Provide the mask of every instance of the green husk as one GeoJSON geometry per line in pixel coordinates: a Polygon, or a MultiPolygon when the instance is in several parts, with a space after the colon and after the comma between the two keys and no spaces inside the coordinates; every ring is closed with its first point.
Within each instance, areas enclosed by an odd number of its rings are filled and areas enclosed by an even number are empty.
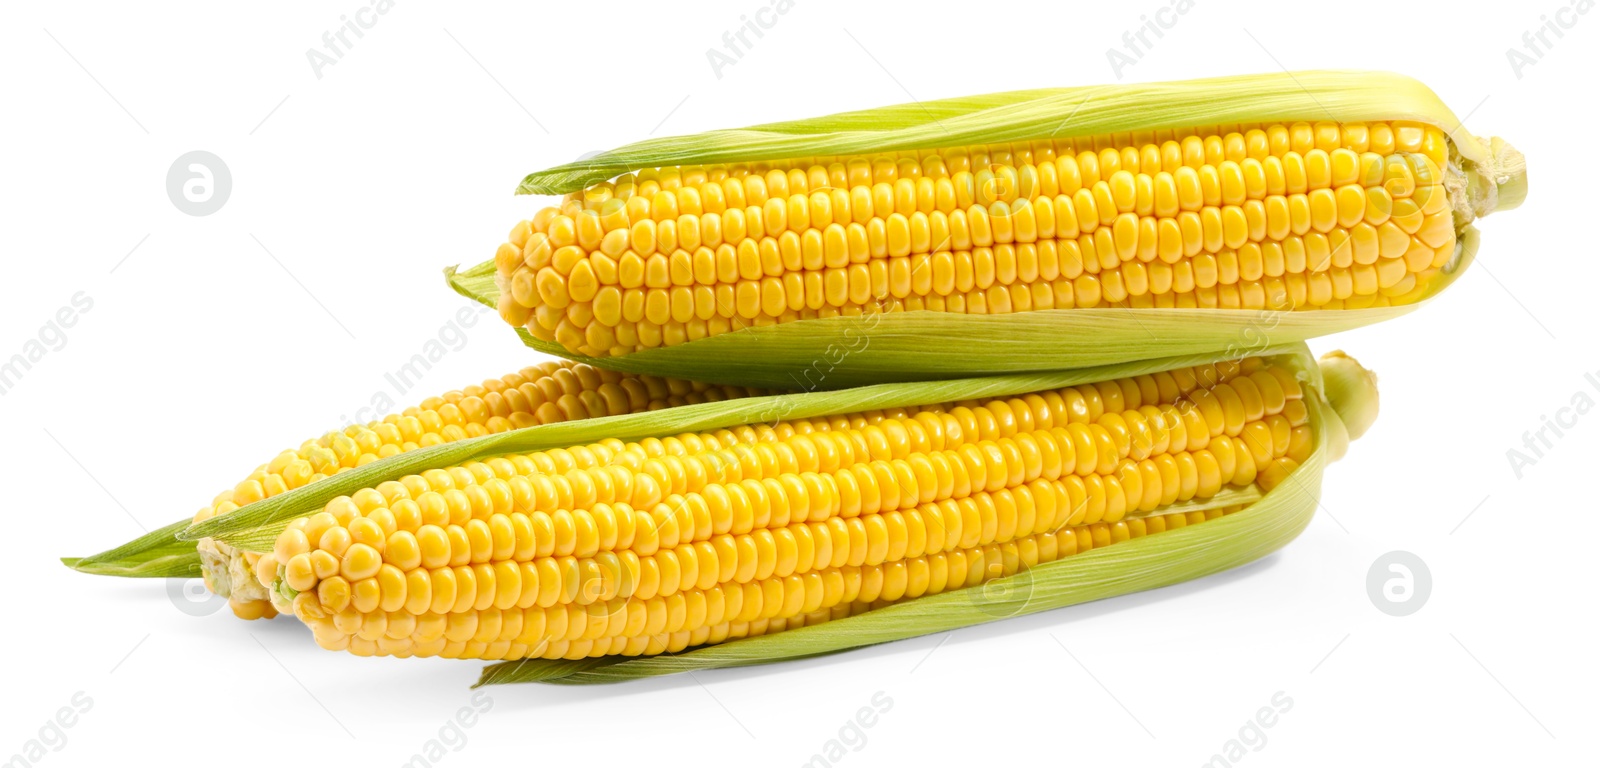
{"type": "Polygon", "coordinates": [[[201,575],[201,562],[194,542],[178,540],[174,537],[191,523],[192,519],[184,519],[155,530],[117,547],[84,558],[61,558],[64,564],[77,571],[97,575],[144,578],[197,577],[201,575]]]}
{"type": "Polygon", "coordinates": [[[1248,355],[1308,354],[1302,344],[1244,350],[1231,354],[1212,352],[1054,372],[1029,373],[936,381],[870,385],[851,389],[748,398],[683,406],[656,411],[541,425],[414,450],[335,474],[322,481],[257,502],[187,527],[177,534],[182,540],[212,537],[245,551],[266,552],[290,520],[319,511],[330,499],[428,469],[499,456],[595,442],[605,438],[629,440],[719,429],[738,425],[1010,395],[1150,373],[1248,355]]]}
{"type": "Polygon", "coordinates": [[[1488,144],[1466,132],[1452,111],[1425,84],[1394,73],[1353,71],[1304,71],[1235,76],[1162,83],[1100,85],[1000,93],[902,105],[692,135],[650,139],[528,175],[518,187],[517,194],[565,194],[640,168],[856,154],[1062,138],[1221,124],[1303,120],[1366,121],[1405,120],[1432,124],[1446,132],[1464,159],[1474,164],[1492,161],[1488,144]]]}
{"type": "MultiPolygon", "coordinates": [[[[678,377],[724,384],[795,390],[837,389],[887,381],[922,381],[974,375],[1069,369],[1216,350],[1232,353],[1232,358],[1264,346],[1293,343],[1394,318],[1418,309],[1427,299],[1414,305],[1348,310],[1275,311],[1263,310],[1098,308],[1032,311],[998,315],[967,315],[925,311],[866,314],[856,317],[804,320],[741,330],[678,345],[607,358],[590,358],[575,354],[554,343],[537,340],[520,328],[516,329],[526,345],[543,352],[618,371],[678,377]],[[958,344],[959,352],[938,353],[958,344]]],[[[458,293],[494,308],[498,299],[492,261],[463,272],[446,269],[447,281],[458,293]]],[[[1477,229],[1469,226],[1458,239],[1456,254],[1428,298],[1447,288],[1473,260],[1480,242],[1477,229]]]]}
{"type": "Polygon", "coordinates": [[[1310,410],[1319,448],[1285,481],[1244,510],[1234,514],[1039,565],[1015,575],[960,589],[899,603],[856,616],[792,630],[705,646],[671,655],[554,660],[531,659],[487,665],[476,686],[531,682],[571,685],[623,682],[647,677],[725,667],[748,666],[825,655],[864,646],[916,637],[1180,583],[1247,564],[1283,547],[1308,525],[1318,505],[1323,470],[1332,457],[1342,453],[1344,429],[1328,429],[1339,417],[1322,398],[1322,381],[1318,367],[1303,346],[1290,355],[1307,383],[1307,396],[1317,405],[1310,410]]]}
{"type": "Polygon", "coordinates": [[[191,542],[184,542],[190,544],[188,551],[173,554],[141,553],[136,557],[119,561],[86,561],[82,558],[60,558],[64,565],[80,572],[96,575],[130,578],[195,578],[203,576],[201,559],[191,542]]]}

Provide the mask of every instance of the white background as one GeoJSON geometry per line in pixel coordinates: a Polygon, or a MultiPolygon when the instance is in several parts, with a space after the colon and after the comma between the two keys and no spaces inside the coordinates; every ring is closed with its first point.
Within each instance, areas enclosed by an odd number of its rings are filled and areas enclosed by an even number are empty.
{"type": "MultiPolygon", "coordinates": [[[[897,11],[861,3],[800,0],[720,79],[705,56],[763,0],[689,4],[547,3],[447,9],[401,0],[318,79],[305,55],[363,1],[339,3],[8,4],[0,12],[0,211],[0,358],[16,354],[80,290],[94,305],[0,403],[6,495],[0,760],[11,758],[80,691],[94,703],[39,765],[96,765],[157,758],[247,766],[302,760],[402,766],[468,702],[478,663],[358,658],[319,650],[293,620],[249,623],[180,611],[164,582],[92,578],[60,567],[57,556],[90,554],[188,514],[280,449],[344,423],[390,385],[384,380],[467,305],[442,284],[440,267],[488,259],[511,225],[545,201],[511,196],[524,173],[641,138],[974,93],[1116,80],[1106,52],[1164,3],[925,3],[897,11]],[[199,219],[177,211],[164,189],[169,165],[196,148],[218,154],[232,170],[233,194],[220,212],[199,219]]],[[[1294,702],[1242,765],[1566,765],[1594,755],[1597,415],[1587,415],[1518,480],[1506,455],[1581,390],[1600,400],[1583,374],[1597,371],[1594,93],[1600,14],[1574,15],[1562,0],[1510,4],[1350,2],[1319,6],[1199,1],[1122,78],[1152,80],[1327,67],[1393,69],[1428,82],[1476,133],[1506,136],[1529,156],[1533,189],[1524,208],[1487,219],[1478,264],[1435,304],[1397,322],[1312,343],[1318,351],[1344,347],[1383,376],[1383,416],[1327,478],[1324,508],[1301,538],[1264,562],[1178,587],[802,663],[585,689],[519,685],[489,689],[492,706],[438,765],[638,761],[653,765],[803,765],[881,690],[894,705],[838,765],[945,764],[1203,765],[1280,690],[1294,702]],[[1368,566],[1392,549],[1416,553],[1432,571],[1433,593],[1420,613],[1396,619],[1376,611],[1365,589],[1368,566]],[[1505,52],[1556,12],[1577,23],[1519,78],[1505,52]]],[[[538,358],[486,314],[404,402],[512,371],[538,358]]]]}

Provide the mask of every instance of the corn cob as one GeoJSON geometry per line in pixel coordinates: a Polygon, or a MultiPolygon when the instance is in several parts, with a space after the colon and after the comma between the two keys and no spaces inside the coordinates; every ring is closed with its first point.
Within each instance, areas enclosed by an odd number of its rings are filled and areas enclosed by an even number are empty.
{"type": "MultiPolygon", "coordinates": [[[[1521,156],[1502,142],[1482,143],[1466,135],[1430,91],[1400,77],[1347,75],[1330,84],[1306,74],[1307,89],[1340,91],[1320,100],[1288,75],[1246,78],[1262,91],[1234,97],[1231,109],[1145,110],[1114,124],[1095,119],[1095,111],[1141,106],[1135,97],[1026,94],[1011,104],[1000,94],[965,118],[1017,139],[952,146],[951,137],[887,119],[881,130],[827,132],[830,118],[646,143],[531,176],[524,189],[566,191],[563,201],[516,225],[473,285],[457,280],[456,288],[493,306],[538,349],[631,370],[663,370],[678,359],[669,350],[741,331],[815,320],[867,333],[882,315],[946,315],[943,324],[906,318],[891,329],[948,338],[963,327],[950,317],[1021,315],[1020,322],[1073,323],[1055,310],[1118,310],[1123,323],[1145,325],[1147,311],[1190,310],[1173,316],[1189,323],[1207,311],[1394,310],[1327,320],[1326,331],[1387,316],[1434,294],[1452,279],[1464,233],[1473,219],[1520,203],[1526,185],[1521,156]],[[1392,78],[1409,87],[1390,100],[1362,93],[1374,106],[1325,109],[1346,92],[1384,89],[1392,78]],[[1020,106],[1057,117],[1035,131],[1002,131],[1020,106]],[[1215,124],[1196,119],[1209,113],[1242,118],[1215,124]],[[768,142],[746,138],[766,130],[768,142]]],[[[1213,81],[1166,85],[1193,100],[1212,97],[1213,81]]],[[[1061,367],[1114,361],[1106,343],[1061,367]]],[[[754,335],[793,341],[803,334],[835,342],[814,322],[791,335],[754,335]]],[[[1229,324],[1210,348],[1235,341],[1238,329],[1229,324]]],[[[1276,335],[1306,337],[1317,330],[1286,326],[1276,335]]],[[[730,342],[703,353],[722,355],[740,348],[730,342]]],[[[924,369],[960,364],[929,361],[924,369]]]]}
{"type": "Polygon", "coordinates": [[[842,618],[895,602],[1007,576],[1038,563],[1221,516],[1241,494],[1270,491],[1312,454],[1313,436],[1300,382],[1289,367],[1259,357],[1007,397],[777,422],[624,443],[616,439],[425,470],[332,499],[320,512],[291,521],[257,564],[258,579],[274,584],[273,600],[311,626],[320,645],[361,654],[495,659],[650,655],[842,618]]]}
{"type": "Polygon", "coordinates": [[[496,255],[500,316],[541,339],[589,357],[620,355],[766,324],[832,317],[880,302],[885,310],[989,314],[1101,306],[1267,309],[1340,309],[1413,303],[1423,297],[1455,251],[1455,229],[1443,179],[1448,147],[1443,129],[1418,123],[1297,122],[1158,131],[1148,134],[715,166],[649,169],[590,187],[518,225],[496,255]]]}
{"type": "Polygon", "coordinates": [[[1126,539],[1115,534],[1089,542],[1094,551],[1084,552],[1081,535],[1076,557],[1064,546],[1050,562],[1043,547],[1035,563],[1024,545],[1013,555],[1002,546],[999,570],[989,558],[983,584],[910,599],[852,605],[850,610],[808,615],[803,622],[754,624],[744,637],[721,639],[704,631],[672,636],[665,646],[668,653],[631,657],[595,655],[610,650],[595,642],[588,658],[510,661],[486,667],[478,685],[523,682],[586,684],[629,680],[650,676],[807,657],[964,627],[989,621],[1172,584],[1247,563],[1283,546],[1303,529],[1317,509],[1322,467],[1344,455],[1349,441],[1364,434],[1377,415],[1376,377],[1339,351],[1315,363],[1302,351],[1274,359],[1298,371],[1314,441],[1300,466],[1291,470],[1283,458],[1255,480],[1266,495],[1244,505],[1146,517],[1142,536],[1131,517],[1126,539]]]}
{"type": "MultiPolygon", "coordinates": [[[[568,361],[542,363],[508,375],[423,400],[420,404],[365,425],[353,425],[305,442],[297,449],[284,451],[198,511],[190,522],[196,524],[246,505],[298,489],[353,468],[416,449],[537,425],[648,411],[762,394],[755,390],[649,376],[624,375],[568,361]]],[[[260,553],[245,552],[207,536],[193,545],[200,557],[200,573],[210,591],[229,598],[230,607],[239,618],[270,618],[276,615],[266,589],[255,575],[260,553]]],[[[94,572],[95,558],[71,561],[73,567],[94,572]]]]}

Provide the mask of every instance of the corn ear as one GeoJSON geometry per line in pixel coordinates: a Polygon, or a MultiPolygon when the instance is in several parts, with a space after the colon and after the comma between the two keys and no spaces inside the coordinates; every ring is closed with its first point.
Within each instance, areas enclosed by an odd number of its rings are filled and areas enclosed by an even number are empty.
{"type": "Polygon", "coordinates": [[[256,569],[324,648],[368,656],[506,659],[671,654],[696,646],[806,626],[1016,573],[1023,568],[1227,515],[1282,481],[1315,447],[1308,405],[1295,368],[1270,358],[1251,358],[1015,396],[849,413],[627,442],[618,439],[431,470],[332,500],[322,512],[292,521],[256,569]]]}
{"type": "Polygon", "coordinates": [[[1345,367],[1339,378],[1352,385],[1364,380],[1369,386],[1326,387],[1317,363],[1302,346],[1285,349],[1304,379],[1317,446],[1309,458],[1283,481],[1241,511],[1184,528],[1132,540],[1047,563],[979,585],[884,606],[862,614],[768,635],[732,640],[679,653],[653,656],[511,661],[485,667],[477,686],[537,682],[567,685],[609,683],[715,668],[746,666],[824,655],[874,644],[916,637],[1184,582],[1249,563],[1281,548],[1306,528],[1318,505],[1324,467],[1344,452],[1351,435],[1364,431],[1370,422],[1347,425],[1341,422],[1339,413],[1374,414],[1376,391],[1373,379],[1352,376],[1359,367],[1345,367]]]}
{"type": "MultiPolygon", "coordinates": [[[[904,286],[880,293],[883,274],[872,278],[871,302],[859,302],[857,274],[849,277],[850,300],[841,308],[813,304],[822,281],[805,282],[804,299],[799,299],[800,272],[754,280],[741,265],[738,300],[718,265],[715,299],[700,265],[710,254],[695,253],[695,286],[681,283],[680,266],[674,261],[670,322],[664,321],[666,289],[653,282],[643,319],[627,315],[616,328],[616,295],[582,298],[595,290],[594,275],[615,272],[620,245],[610,244],[591,271],[583,263],[572,272],[571,309],[555,310],[569,299],[561,289],[544,305],[527,285],[534,270],[559,285],[561,273],[538,267],[549,260],[524,222],[510,237],[511,258],[497,273],[495,260],[464,270],[446,269],[447,281],[458,293],[501,310],[528,345],[541,351],[623,371],[694,375],[711,381],[773,387],[831,389],[887,381],[927,380],[994,373],[1063,369],[1210,350],[1292,342],[1375,323],[1407,313],[1448,286],[1470,262],[1479,242],[1473,219],[1518,205],[1526,194],[1525,164],[1520,154],[1499,139],[1481,140],[1463,131],[1460,121],[1423,84],[1395,74],[1354,72],[1302,72],[1165,83],[1039,90],[954,99],[642,142],[528,176],[519,192],[553,194],[582,192],[566,204],[587,211],[584,196],[596,191],[595,204],[617,204],[604,180],[640,169],[663,169],[677,179],[676,167],[717,168],[719,163],[779,162],[808,157],[804,162],[836,167],[842,159],[893,158],[892,152],[929,152],[966,146],[1011,154],[1007,145],[1040,147],[1072,140],[1106,153],[1121,145],[1134,156],[1159,133],[1207,127],[1217,136],[1270,122],[1329,125],[1390,121],[1428,130],[1430,151],[1438,161],[1448,204],[1434,212],[1442,231],[1427,244],[1440,245],[1435,262],[1400,269],[1421,269],[1409,294],[1367,295],[1360,301],[1303,304],[1304,281],[1282,293],[1282,281],[1258,280],[1249,285],[1249,300],[1234,299],[1175,302],[1173,294],[1120,288],[1146,278],[1121,276],[1110,266],[1104,296],[1098,286],[1080,287],[1079,301],[1073,301],[1071,280],[1053,287],[1058,298],[1028,299],[1050,285],[1021,278],[996,282],[989,302],[986,310],[982,293],[900,298],[904,286]],[[960,343],[962,355],[929,355],[926,351],[960,343]],[[529,318],[531,300],[538,306],[537,321],[529,318]],[[747,314],[760,301],[759,316],[747,314]]],[[[1413,285],[1405,273],[1374,278],[1357,245],[1357,268],[1380,288],[1413,285]]],[[[641,288],[627,288],[623,306],[638,311],[641,288]]],[[[1124,229],[1155,232],[1154,220],[1144,217],[1124,229]]],[[[830,180],[823,183],[839,201],[853,199],[830,180]]],[[[1391,267],[1410,260],[1395,258],[1386,241],[1383,262],[1391,267]]],[[[849,271],[829,268],[829,292],[841,285],[832,273],[849,271]]],[[[649,235],[640,253],[648,257],[655,239],[649,235]]],[[[1245,288],[1246,277],[1218,288],[1245,288]]],[[[568,253],[557,260],[559,270],[573,260],[568,253]]],[[[808,281],[819,275],[808,266],[804,276],[808,281]]],[[[1134,261],[1134,274],[1143,275],[1141,262],[1134,261]]],[[[571,223],[564,212],[553,220],[571,223]]],[[[866,276],[867,265],[851,265],[866,276]]],[[[876,254],[870,266],[884,267],[876,254]]]]}
{"type": "MultiPolygon", "coordinates": [[[[843,391],[826,391],[758,397],[681,406],[663,410],[542,425],[418,449],[346,470],[323,480],[196,523],[177,533],[180,539],[214,538],[250,552],[270,552],[278,535],[293,519],[318,512],[332,499],[430,469],[498,456],[597,442],[603,439],[632,440],[714,430],[741,425],[1013,395],[1085,384],[1234,359],[1240,355],[1210,352],[1056,372],[1016,374],[951,380],[870,385],[843,391]]],[[[1249,350],[1248,355],[1298,355],[1311,359],[1302,344],[1249,350]]]]}

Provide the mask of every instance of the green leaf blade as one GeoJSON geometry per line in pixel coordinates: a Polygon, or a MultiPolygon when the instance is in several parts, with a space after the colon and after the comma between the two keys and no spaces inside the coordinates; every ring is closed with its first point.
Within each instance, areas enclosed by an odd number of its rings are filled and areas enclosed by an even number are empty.
{"type": "Polygon", "coordinates": [[[193,521],[187,518],[164,526],[114,548],[84,558],[62,558],[63,564],[80,572],[96,575],[143,578],[170,577],[191,577],[200,575],[200,559],[194,542],[179,540],[176,536],[193,521]]]}
{"type": "Polygon", "coordinates": [[[517,188],[518,194],[565,194],[640,168],[855,154],[1064,138],[1219,124],[1304,120],[1372,121],[1409,120],[1431,124],[1447,131],[1464,156],[1480,161],[1488,152],[1431,90],[1413,79],[1391,73],[1352,71],[1308,71],[1272,73],[1171,82],[1069,87],[963,97],[919,104],[904,104],[826,116],[641,141],[588,158],[528,174],[517,188]]]}

